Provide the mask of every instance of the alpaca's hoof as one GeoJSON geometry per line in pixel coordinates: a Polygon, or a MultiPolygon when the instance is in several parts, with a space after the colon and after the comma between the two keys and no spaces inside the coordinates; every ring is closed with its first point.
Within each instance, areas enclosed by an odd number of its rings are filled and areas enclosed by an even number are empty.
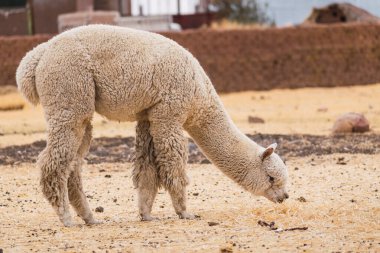
{"type": "Polygon", "coordinates": [[[86,225],[94,225],[101,224],[104,222],[94,219],[93,220],[87,221],[85,221],[86,225]]]}
{"type": "Polygon", "coordinates": [[[141,221],[149,221],[160,220],[156,217],[152,217],[151,215],[146,215],[140,214],[140,217],[141,221]]]}
{"type": "Polygon", "coordinates": [[[63,221],[63,225],[66,227],[73,227],[74,225],[74,223],[70,220],[68,221],[63,221]]]}
{"type": "Polygon", "coordinates": [[[198,215],[194,215],[186,212],[181,212],[183,213],[178,214],[180,219],[184,219],[193,220],[197,218],[199,218],[199,216],[198,215]]]}

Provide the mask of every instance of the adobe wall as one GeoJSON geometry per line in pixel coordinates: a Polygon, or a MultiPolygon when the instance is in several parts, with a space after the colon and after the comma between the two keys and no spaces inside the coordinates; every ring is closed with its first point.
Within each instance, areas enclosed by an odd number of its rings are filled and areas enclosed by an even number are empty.
{"type": "MultiPolygon", "coordinates": [[[[327,87],[375,83],[380,81],[380,25],[332,25],[328,26],[299,27],[278,29],[274,28],[261,30],[212,30],[204,29],[188,31],[177,33],[162,33],[166,36],[176,41],[194,54],[209,75],[218,91],[223,92],[280,88],[290,88],[323,86],[327,87]]],[[[25,53],[36,45],[50,38],[48,35],[40,36],[0,37],[0,85],[9,84],[15,84],[14,74],[20,60],[25,53]]]]}
{"type": "Polygon", "coordinates": [[[227,31],[196,31],[165,34],[191,51],[198,59],[219,91],[226,92],[257,89],[290,88],[322,86],[327,87],[375,83],[380,81],[380,25],[333,25],[331,26],[320,26],[276,29],[227,31]]]}
{"type": "Polygon", "coordinates": [[[34,36],[4,36],[0,37],[0,85],[16,85],[15,78],[15,73],[18,65],[23,56],[30,50],[34,47],[43,42],[48,40],[52,35],[36,35],[34,36]]]}

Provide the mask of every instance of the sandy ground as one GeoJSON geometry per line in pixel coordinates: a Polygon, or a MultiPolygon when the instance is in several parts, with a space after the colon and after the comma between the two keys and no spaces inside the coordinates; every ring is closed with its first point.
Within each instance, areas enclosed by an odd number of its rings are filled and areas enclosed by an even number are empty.
{"type": "Polygon", "coordinates": [[[103,252],[108,249],[112,252],[122,251],[143,252],[217,252],[222,249],[237,252],[296,252],[300,251],[313,252],[376,252],[380,251],[380,209],[379,202],[380,176],[379,172],[380,156],[356,155],[345,155],[346,165],[337,165],[337,159],[343,155],[332,155],[328,156],[294,159],[288,163],[291,181],[290,188],[290,199],[282,204],[274,204],[261,197],[255,197],[242,190],[212,165],[191,165],[188,172],[192,181],[189,187],[188,202],[188,209],[202,217],[197,221],[178,220],[174,213],[168,195],[161,190],[156,200],[153,212],[160,220],[152,222],[140,222],[137,216],[136,197],[130,177],[132,164],[104,164],[87,166],[84,170],[84,184],[93,211],[98,206],[104,207],[104,212],[94,214],[105,223],[95,226],[86,226],[76,217],[77,226],[70,228],[62,227],[53,211],[41,195],[38,185],[38,172],[32,164],[19,165],[14,167],[6,166],[1,169],[0,202],[1,223],[0,236],[0,246],[7,252],[65,251],[70,252],[90,251],[103,252]],[[270,222],[283,229],[297,227],[308,227],[303,231],[286,231],[278,233],[258,225],[259,220],[270,222]],[[216,226],[209,226],[208,222],[217,222],[216,226]],[[305,198],[306,202],[300,202],[299,197],[305,198]],[[102,168],[106,172],[98,172],[102,168]]]}
{"type": "MultiPolygon", "coordinates": [[[[310,88],[290,90],[257,91],[226,94],[221,96],[224,103],[233,120],[244,133],[265,133],[326,135],[330,133],[334,121],[340,114],[352,111],[364,114],[370,122],[372,131],[380,133],[380,103],[379,99],[380,89],[380,83],[375,85],[333,88],[310,88]],[[248,122],[249,115],[262,118],[265,122],[264,124],[253,124],[248,122]]],[[[19,144],[25,144],[45,138],[45,125],[42,108],[40,106],[36,108],[24,103],[20,95],[16,93],[8,93],[0,97],[0,147],[19,144]],[[3,111],[1,108],[18,105],[19,104],[25,105],[24,110],[3,111]]],[[[94,127],[94,137],[100,137],[129,136],[134,135],[134,123],[126,122],[111,122],[96,114],[93,121],[94,127]]]]}
{"type": "MultiPolygon", "coordinates": [[[[374,155],[362,154],[338,154],[289,158],[287,162],[290,176],[290,199],[282,204],[274,204],[261,197],[254,197],[237,186],[212,165],[199,164],[189,165],[188,173],[192,180],[189,189],[188,209],[202,217],[193,221],[179,220],[173,212],[169,197],[165,192],[161,191],[156,200],[153,213],[161,220],[152,222],[140,222],[137,215],[136,195],[130,178],[132,163],[105,163],[86,165],[83,172],[85,188],[92,210],[101,205],[105,211],[94,215],[105,223],[97,226],[85,226],[77,216],[75,220],[78,225],[72,228],[64,228],[47,202],[43,198],[38,185],[39,172],[31,163],[0,166],[0,248],[7,252],[45,252],[49,251],[81,252],[128,252],[281,252],[380,252],[380,156],[378,152],[374,155]],[[276,232],[258,224],[259,220],[274,223],[280,229],[308,227],[304,230],[276,232]],[[210,226],[208,222],[216,222],[216,226],[210,226]]],[[[363,113],[370,121],[372,134],[380,134],[380,84],[375,85],[337,88],[312,88],[293,90],[279,90],[260,92],[248,92],[222,95],[222,99],[237,126],[246,133],[328,135],[336,117],[342,113],[352,111],[363,113]],[[249,115],[264,119],[265,124],[253,124],[248,122],[249,115]]],[[[0,148],[45,139],[45,125],[41,107],[34,108],[24,102],[16,92],[0,92],[0,148]],[[21,110],[8,110],[21,106],[25,107],[21,110]]],[[[134,123],[109,122],[97,114],[94,119],[94,137],[134,136],[134,123]]]]}

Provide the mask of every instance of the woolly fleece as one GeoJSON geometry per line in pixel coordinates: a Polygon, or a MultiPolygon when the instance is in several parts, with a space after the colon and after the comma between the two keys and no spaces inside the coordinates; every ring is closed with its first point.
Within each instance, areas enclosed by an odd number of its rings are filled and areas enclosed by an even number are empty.
{"type": "Polygon", "coordinates": [[[44,110],[48,131],[47,146],[38,157],[38,165],[41,170],[41,184],[44,195],[52,205],[65,226],[72,226],[69,203],[74,207],[78,214],[88,224],[97,223],[91,212],[82,187],[80,172],[82,162],[89,149],[91,138],[91,120],[95,111],[111,120],[122,121],[138,121],[136,132],[136,157],[133,180],[138,192],[139,212],[142,220],[152,220],[150,213],[158,187],[164,187],[170,193],[175,211],[182,218],[191,219],[195,217],[186,211],[186,187],[188,180],[185,171],[187,156],[187,144],[182,129],[186,129],[209,159],[228,176],[248,191],[254,194],[264,196],[275,202],[281,202],[288,197],[286,192],[287,174],[286,166],[275,152],[275,144],[266,149],[253,142],[237,129],[226,112],[210,80],[196,59],[186,50],[175,42],[158,34],[125,28],[102,25],[89,25],[67,31],[36,47],[25,56],[17,69],[16,78],[19,89],[32,104],[40,102],[44,110]]]}

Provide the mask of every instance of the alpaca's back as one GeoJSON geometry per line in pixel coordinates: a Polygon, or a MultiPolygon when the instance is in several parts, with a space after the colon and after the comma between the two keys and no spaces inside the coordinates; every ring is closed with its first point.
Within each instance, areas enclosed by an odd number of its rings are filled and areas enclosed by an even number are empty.
{"type": "MultiPolygon", "coordinates": [[[[176,105],[179,110],[191,107],[190,103],[198,86],[204,84],[204,77],[199,64],[193,56],[175,42],[158,34],[124,28],[101,25],[91,25],[70,30],[55,37],[49,43],[49,47],[42,58],[37,75],[42,75],[46,84],[47,72],[54,72],[59,71],[64,75],[71,70],[65,68],[60,62],[70,62],[69,67],[78,66],[84,67],[93,77],[93,83],[95,87],[96,99],[95,103],[97,112],[113,120],[126,121],[134,121],[138,113],[152,106],[160,101],[167,101],[171,103],[180,100],[180,104],[176,105]]],[[[43,85],[37,83],[37,90],[43,90],[48,88],[38,87],[43,85]]],[[[64,87],[66,83],[61,83],[63,90],[73,87],[64,87]]],[[[78,82],[82,82],[79,75],[78,82]]]]}

